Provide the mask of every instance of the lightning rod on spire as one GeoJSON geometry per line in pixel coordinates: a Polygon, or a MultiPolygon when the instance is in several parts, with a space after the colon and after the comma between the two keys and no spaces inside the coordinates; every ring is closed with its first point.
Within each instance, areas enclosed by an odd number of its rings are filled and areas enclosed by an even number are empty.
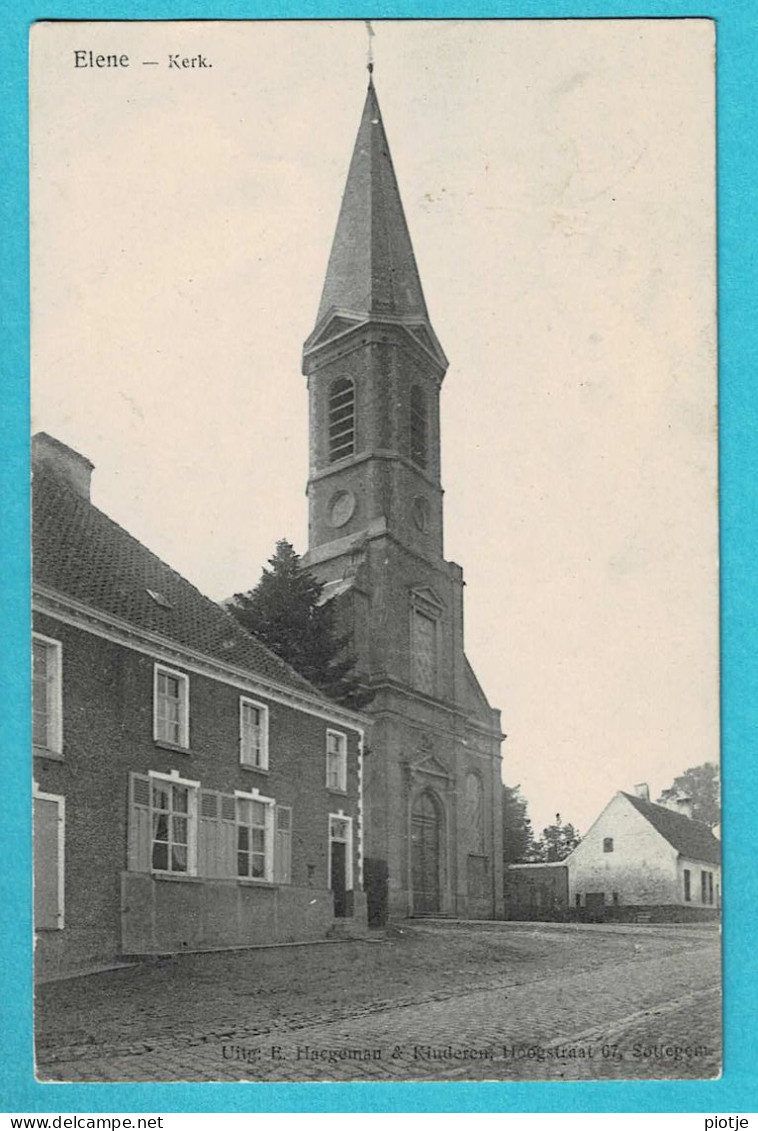
{"type": "Polygon", "coordinates": [[[373,49],[372,41],[375,34],[373,29],[371,20],[365,20],[364,22],[366,26],[368,38],[367,63],[367,70],[368,70],[371,82],[374,68],[373,49]]]}

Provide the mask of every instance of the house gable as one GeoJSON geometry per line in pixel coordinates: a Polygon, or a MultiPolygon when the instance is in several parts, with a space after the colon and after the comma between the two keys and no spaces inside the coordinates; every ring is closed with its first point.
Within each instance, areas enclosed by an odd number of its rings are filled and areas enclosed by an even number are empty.
{"type": "Polygon", "coordinates": [[[587,893],[604,893],[606,904],[618,903],[643,905],[671,903],[678,900],[677,873],[677,852],[629,802],[624,794],[618,793],[607,805],[581,842],[568,858],[570,897],[574,902],[578,893],[583,900],[587,893]]]}

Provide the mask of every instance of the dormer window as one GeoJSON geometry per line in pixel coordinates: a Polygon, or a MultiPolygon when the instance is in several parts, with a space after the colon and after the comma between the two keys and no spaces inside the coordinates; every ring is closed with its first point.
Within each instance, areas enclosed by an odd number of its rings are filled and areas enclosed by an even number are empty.
{"type": "Polygon", "coordinates": [[[173,609],[173,606],[169,600],[161,593],[159,591],[147,588],[146,591],[153,601],[159,606],[164,609],[169,610],[173,609]]]}
{"type": "Polygon", "coordinates": [[[419,467],[426,468],[428,461],[428,422],[426,397],[421,387],[416,385],[411,388],[410,409],[410,452],[411,460],[419,467]]]}
{"type": "Polygon", "coordinates": [[[353,381],[349,378],[340,378],[332,383],[329,396],[329,461],[334,462],[355,454],[355,393],[353,381]]]}

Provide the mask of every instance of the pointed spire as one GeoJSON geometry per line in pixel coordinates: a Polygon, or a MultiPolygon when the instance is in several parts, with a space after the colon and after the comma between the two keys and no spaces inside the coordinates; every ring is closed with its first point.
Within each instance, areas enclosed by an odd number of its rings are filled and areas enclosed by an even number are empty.
{"type": "Polygon", "coordinates": [[[373,64],[369,62],[369,86],[347,179],[318,314],[318,324],[330,310],[335,308],[366,316],[383,314],[429,319],[373,81],[373,64]]]}

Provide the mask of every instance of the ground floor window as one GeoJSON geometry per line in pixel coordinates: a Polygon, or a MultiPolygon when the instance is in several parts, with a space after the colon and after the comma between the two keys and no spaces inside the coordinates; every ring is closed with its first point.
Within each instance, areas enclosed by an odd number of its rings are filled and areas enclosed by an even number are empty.
{"type": "Polygon", "coordinates": [[[196,799],[197,787],[192,783],[155,777],[151,782],[152,844],[151,864],[154,871],[190,874],[195,873],[196,813],[196,799]]]}
{"type": "Polygon", "coordinates": [[[271,880],[273,876],[273,816],[274,800],[254,795],[236,794],[237,851],[237,875],[241,878],[265,880],[271,880]]]}
{"type": "Polygon", "coordinates": [[[130,871],[197,876],[210,879],[237,879],[288,884],[292,882],[293,809],[289,806],[277,805],[273,798],[261,796],[257,791],[228,793],[202,788],[200,783],[182,779],[176,774],[131,774],[129,778],[128,867],[130,871]]]}
{"type": "Polygon", "coordinates": [[[33,801],[34,835],[34,918],[36,930],[62,930],[64,926],[65,872],[65,800],[63,796],[43,793],[35,789],[33,801]]]}
{"type": "Polygon", "coordinates": [[[683,869],[684,899],[687,903],[691,901],[691,873],[689,869],[683,869]]]}

